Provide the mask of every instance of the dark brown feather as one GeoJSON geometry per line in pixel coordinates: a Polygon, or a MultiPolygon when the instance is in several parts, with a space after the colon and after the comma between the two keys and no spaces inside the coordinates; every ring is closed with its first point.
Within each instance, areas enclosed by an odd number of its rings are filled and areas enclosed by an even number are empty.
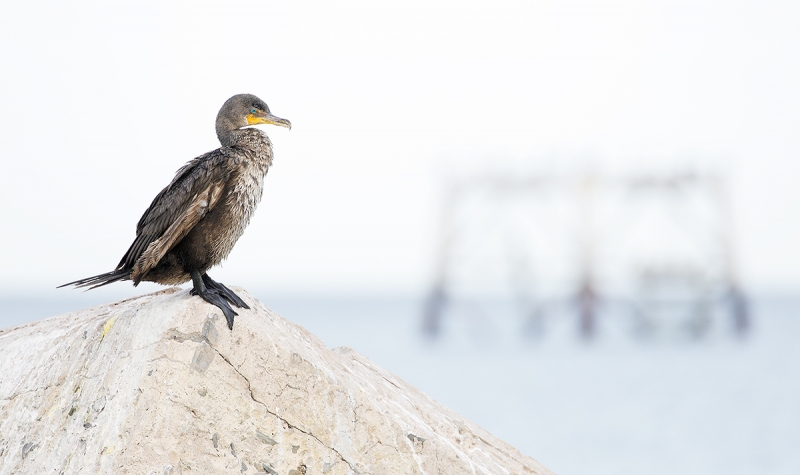
{"type": "Polygon", "coordinates": [[[216,207],[225,184],[219,181],[212,181],[205,190],[195,194],[183,213],[175,218],[174,222],[166,229],[158,239],[152,241],[147,248],[137,260],[132,270],[131,277],[135,286],[155,266],[173,246],[184,238],[206,214],[216,207]]]}
{"type": "MultiPolygon", "coordinates": [[[[162,237],[167,230],[179,219],[186,219],[186,211],[196,202],[199,195],[205,192],[214,184],[222,184],[227,177],[226,156],[218,149],[194,159],[178,170],[172,182],[159,193],[142,216],[137,225],[137,235],[134,241],[117,266],[117,270],[126,269],[132,270],[138,261],[146,251],[150,245],[162,237]]],[[[184,236],[191,228],[182,230],[184,236]]]]}

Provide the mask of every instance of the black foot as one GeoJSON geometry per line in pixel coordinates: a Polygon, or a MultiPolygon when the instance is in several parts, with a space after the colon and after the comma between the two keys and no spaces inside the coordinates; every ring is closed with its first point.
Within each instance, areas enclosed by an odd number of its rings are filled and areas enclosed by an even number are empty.
{"type": "Polygon", "coordinates": [[[195,295],[199,296],[209,303],[221,309],[226,318],[229,329],[233,329],[234,318],[237,314],[231,307],[229,302],[239,307],[250,309],[238,296],[223,285],[212,280],[205,274],[201,276],[198,271],[192,271],[191,274],[194,288],[190,291],[191,295],[195,295]]]}
{"type": "Polygon", "coordinates": [[[215,281],[206,274],[202,274],[202,279],[205,285],[209,289],[216,290],[232,304],[240,308],[249,309],[251,308],[237,295],[223,284],[215,281]]]}
{"type": "Polygon", "coordinates": [[[234,317],[238,315],[231,307],[228,302],[217,290],[207,289],[204,291],[198,291],[193,289],[189,292],[193,295],[197,295],[199,296],[209,303],[216,306],[221,309],[226,318],[229,329],[232,330],[233,327],[234,317]]]}

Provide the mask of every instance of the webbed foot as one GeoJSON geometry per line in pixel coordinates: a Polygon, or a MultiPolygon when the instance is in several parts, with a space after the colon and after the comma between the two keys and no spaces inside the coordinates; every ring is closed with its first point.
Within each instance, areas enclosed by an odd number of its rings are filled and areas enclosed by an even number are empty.
{"type": "Polygon", "coordinates": [[[193,289],[189,292],[193,295],[197,295],[204,299],[207,302],[221,309],[227,321],[228,326],[231,331],[233,327],[234,317],[238,315],[231,307],[227,300],[216,290],[212,289],[207,289],[204,291],[197,291],[197,289],[193,289]]]}
{"type": "Polygon", "coordinates": [[[233,330],[234,317],[238,315],[230,306],[229,301],[235,305],[245,308],[249,308],[238,296],[225,286],[214,281],[208,278],[212,285],[206,285],[206,275],[201,276],[198,271],[192,271],[191,273],[193,284],[193,288],[190,292],[191,295],[199,296],[209,303],[219,308],[223,313],[227,321],[229,329],[233,330]]]}
{"type": "Polygon", "coordinates": [[[206,274],[202,274],[202,279],[205,285],[209,289],[216,290],[232,304],[240,308],[249,309],[251,308],[237,295],[223,284],[215,281],[206,274]]]}

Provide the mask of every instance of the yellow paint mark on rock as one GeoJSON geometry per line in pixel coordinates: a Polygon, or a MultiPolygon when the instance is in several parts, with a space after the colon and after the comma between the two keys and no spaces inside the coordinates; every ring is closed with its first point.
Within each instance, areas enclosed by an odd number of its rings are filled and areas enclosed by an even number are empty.
{"type": "MultiPolygon", "coordinates": [[[[110,445],[112,446],[104,446],[100,454],[101,463],[103,463],[103,459],[112,455],[115,450],[115,444],[110,445]]],[[[102,467],[98,469],[98,475],[103,475],[109,472],[104,472],[103,468],[102,467]]]]}
{"type": "Polygon", "coordinates": [[[59,400],[58,404],[52,404],[50,409],[47,411],[46,416],[47,418],[51,418],[55,411],[62,406],[64,401],[63,398],[59,400]]]}
{"type": "Polygon", "coordinates": [[[113,316],[104,324],[101,336],[101,338],[104,338],[108,333],[114,324],[116,319],[117,319],[117,316],[113,316]]]}

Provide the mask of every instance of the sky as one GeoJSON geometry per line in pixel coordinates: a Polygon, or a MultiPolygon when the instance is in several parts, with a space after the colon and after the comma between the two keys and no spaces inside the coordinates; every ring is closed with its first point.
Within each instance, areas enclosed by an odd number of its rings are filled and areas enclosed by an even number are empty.
{"type": "Polygon", "coordinates": [[[0,5],[0,161],[4,169],[0,179],[0,287],[3,292],[58,296],[57,284],[112,270],[133,239],[136,221],[183,163],[218,146],[212,123],[221,104],[233,94],[247,92],[265,99],[274,114],[292,120],[292,130],[264,126],[274,143],[275,162],[266,179],[264,198],[249,227],[224,265],[210,274],[224,283],[277,293],[413,294],[423,292],[431,283],[443,175],[471,170],[592,168],[617,173],[697,167],[717,171],[729,180],[739,271],[743,284],[756,293],[800,292],[800,186],[800,31],[798,2],[559,1],[535,2],[224,2],[146,2],[110,3],[34,1],[0,5]]]}

